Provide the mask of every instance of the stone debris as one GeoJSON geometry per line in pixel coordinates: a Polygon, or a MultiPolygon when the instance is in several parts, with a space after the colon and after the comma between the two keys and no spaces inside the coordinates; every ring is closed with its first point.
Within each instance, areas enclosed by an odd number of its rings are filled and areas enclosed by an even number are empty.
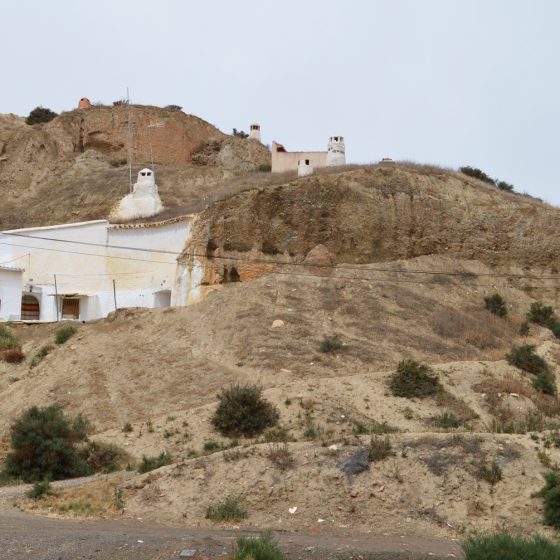
{"type": "Polygon", "coordinates": [[[296,506],[288,508],[289,513],[291,514],[295,514],[297,512],[298,508],[299,507],[296,506]]]}
{"type": "Polygon", "coordinates": [[[337,464],[337,467],[347,474],[350,479],[352,475],[358,474],[368,469],[369,465],[369,450],[364,447],[360,447],[353,455],[343,460],[337,464]]]}
{"type": "Polygon", "coordinates": [[[280,328],[284,326],[284,321],[279,319],[277,319],[272,322],[271,328],[280,328]]]}
{"type": "Polygon", "coordinates": [[[185,549],[181,551],[179,555],[182,558],[188,558],[193,557],[196,553],[196,549],[185,549]]]}

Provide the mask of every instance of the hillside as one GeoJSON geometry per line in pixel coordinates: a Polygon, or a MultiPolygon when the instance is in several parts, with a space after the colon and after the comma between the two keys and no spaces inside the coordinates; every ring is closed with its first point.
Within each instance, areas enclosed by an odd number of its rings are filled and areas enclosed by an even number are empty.
{"type": "MultiPolygon", "coordinates": [[[[529,307],[536,299],[558,308],[559,210],[528,197],[506,193],[452,171],[422,166],[347,166],[300,179],[257,171],[270,157],[264,145],[227,136],[195,117],[138,107],[141,126],[153,118],[173,120],[165,145],[192,138],[155,167],[167,216],[197,211],[192,235],[180,259],[202,269],[203,301],[187,308],[121,309],[103,321],[79,325],[77,334],[64,345],[52,344],[58,324],[12,325],[27,358],[20,364],[0,363],[0,436],[6,453],[11,421],[30,405],[60,404],[68,414],[84,414],[92,424],[91,439],[117,444],[129,453],[131,463],[167,451],[174,463],[145,475],[131,475],[115,490],[108,480],[65,491],[37,505],[23,499],[19,507],[54,515],[69,514],[59,503],[94,500],[96,515],[135,517],[180,525],[208,525],[205,508],[226,495],[240,496],[250,513],[242,526],[296,530],[424,535],[457,538],[470,529],[505,529],[546,532],[542,522],[541,472],[560,462],[560,400],[535,389],[531,375],[509,364],[505,357],[514,345],[531,344],[547,362],[556,385],[560,371],[560,345],[550,330],[534,324],[523,327],[529,307]],[[220,389],[234,383],[257,383],[279,411],[279,428],[261,436],[233,441],[218,434],[210,423],[220,389]],[[388,381],[403,358],[429,363],[443,387],[436,395],[422,399],[393,396],[388,381]],[[365,472],[349,478],[336,466],[377,435],[389,438],[391,450],[365,472]],[[484,308],[484,297],[497,292],[506,299],[508,315],[501,319],[484,308]],[[336,335],[343,345],[332,352],[321,351],[322,341],[336,335]],[[277,462],[279,448],[293,460],[289,466],[277,462]],[[488,470],[496,463],[502,480],[489,479],[488,470]],[[32,362],[44,346],[52,347],[39,363],[32,362]],[[114,496],[118,494],[127,506],[116,512],[114,496]]],[[[64,114],[48,124],[30,128],[16,117],[2,117],[0,129],[3,156],[0,189],[9,197],[0,210],[1,224],[31,225],[105,217],[126,188],[126,168],[113,160],[122,156],[122,108],[102,108],[64,114]]],[[[140,137],[134,147],[140,155],[146,145],[140,137]]]]}
{"type": "MultiPolygon", "coordinates": [[[[119,199],[128,192],[127,145],[128,108],[124,106],[113,107],[95,106],[87,110],[77,110],[63,113],[49,123],[27,126],[23,118],[12,115],[0,115],[0,189],[4,202],[0,210],[0,229],[5,229],[81,221],[106,217],[119,199]]],[[[203,209],[218,189],[231,182],[236,183],[249,172],[269,163],[270,156],[263,144],[226,135],[202,119],[182,112],[154,107],[133,105],[130,109],[133,164],[133,180],[140,168],[151,165],[152,153],[164,203],[174,214],[181,210],[180,205],[187,206],[187,211],[203,209]],[[151,151],[148,124],[161,123],[163,127],[151,129],[151,151]],[[197,165],[191,165],[193,154],[197,155],[197,165]],[[210,156],[201,157],[200,153],[207,154],[210,145],[210,156]]]]}

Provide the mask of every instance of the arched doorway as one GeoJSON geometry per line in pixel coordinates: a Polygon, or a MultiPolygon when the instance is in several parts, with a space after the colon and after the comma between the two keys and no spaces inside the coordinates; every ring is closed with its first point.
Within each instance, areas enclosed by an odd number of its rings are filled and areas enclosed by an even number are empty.
{"type": "Polygon", "coordinates": [[[39,302],[35,296],[28,294],[22,295],[21,312],[21,320],[39,320],[40,316],[40,306],[39,302]]]}

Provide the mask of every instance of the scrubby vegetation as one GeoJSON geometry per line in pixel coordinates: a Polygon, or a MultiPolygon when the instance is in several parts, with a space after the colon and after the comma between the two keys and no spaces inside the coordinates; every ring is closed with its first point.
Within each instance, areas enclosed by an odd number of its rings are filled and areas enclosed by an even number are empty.
{"type": "Polygon", "coordinates": [[[388,436],[383,437],[377,436],[373,436],[370,441],[368,451],[368,455],[369,461],[374,462],[381,461],[385,459],[393,454],[392,450],[392,446],[390,440],[388,436]]]}
{"type": "Polygon", "coordinates": [[[49,481],[49,480],[35,482],[30,490],[26,492],[26,496],[30,498],[35,500],[40,499],[44,496],[53,495],[54,491],[49,481]]]}
{"type": "Polygon", "coordinates": [[[69,340],[77,331],[75,327],[71,325],[67,325],[58,329],[55,334],[55,343],[59,345],[63,344],[69,340]]]}
{"type": "Polygon", "coordinates": [[[556,395],[557,391],[556,385],[554,377],[552,373],[548,371],[539,371],[532,380],[532,386],[538,391],[548,395],[556,395]]]}
{"type": "Polygon", "coordinates": [[[525,537],[521,535],[512,535],[504,532],[495,534],[477,534],[469,536],[462,546],[465,556],[465,560],[560,560],[560,546],[537,534],[531,537],[525,537]]]}
{"type": "Polygon", "coordinates": [[[79,416],[73,419],[68,418],[59,407],[54,405],[42,408],[32,407],[21,416],[11,427],[11,440],[12,450],[8,455],[5,462],[4,469],[8,475],[29,482],[47,479],[54,480],[79,476],[90,473],[90,469],[79,451],[78,444],[87,440],[87,423],[79,416]]]}
{"type": "Polygon", "coordinates": [[[441,387],[439,380],[428,366],[412,360],[403,360],[398,364],[396,373],[392,375],[389,381],[389,386],[394,396],[409,398],[424,398],[436,394],[441,387]]]}
{"type": "Polygon", "coordinates": [[[39,351],[33,356],[30,363],[30,367],[33,368],[37,366],[51,351],[54,348],[50,345],[46,345],[42,347],[41,347],[39,351]]]}
{"type": "Polygon", "coordinates": [[[172,459],[171,455],[166,452],[161,452],[158,456],[154,456],[150,457],[144,455],[138,467],[138,472],[142,474],[159,468],[172,463],[172,459]]]}
{"type": "Polygon", "coordinates": [[[25,358],[24,354],[20,348],[14,348],[7,350],[3,351],[2,356],[4,361],[8,363],[15,364],[21,363],[25,358]]]}
{"type": "Polygon", "coordinates": [[[506,360],[512,365],[529,373],[535,374],[549,370],[546,360],[536,354],[534,345],[524,344],[526,345],[514,346],[512,349],[506,356],[506,360]]]}
{"type": "Polygon", "coordinates": [[[273,426],[277,423],[279,416],[277,409],[262,397],[262,389],[255,385],[234,385],[221,391],[218,397],[220,402],[212,418],[212,424],[222,435],[230,437],[237,437],[241,436],[250,437],[257,435],[267,428],[273,426]]]}
{"type": "Polygon", "coordinates": [[[341,341],[339,335],[334,335],[330,336],[326,334],[320,344],[320,351],[324,353],[332,353],[342,349],[344,345],[341,341]]]}
{"type": "Polygon", "coordinates": [[[503,472],[498,462],[495,460],[488,464],[481,464],[478,471],[478,475],[480,479],[484,480],[493,486],[503,479],[503,472]]]}
{"type": "Polygon", "coordinates": [[[208,506],[205,518],[215,521],[238,521],[247,518],[248,514],[247,510],[243,508],[239,498],[234,496],[227,496],[222,500],[212,505],[208,506]]]}
{"type": "Polygon", "coordinates": [[[237,539],[237,546],[233,556],[233,560],[285,560],[285,557],[279,548],[277,543],[273,539],[270,531],[268,531],[258,537],[248,537],[242,536],[237,539]]]}
{"type": "Polygon", "coordinates": [[[544,504],[544,523],[557,529],[560,529],[560,472],[554,471],[550,471],[543,474],[545,481],[545,486],[540,490],[539,495],[543,500],[544,504]]]}
{"type": "Polygon", "coordinates": [[[21,347],[20,343],[16,336],[13,334],[11,329],[9,325],[0,324],[0,351],[15,349],[21,347]]]}
{"type": "Polygon", "coordinates": [[[59,115],[50,109],[39,106],[30,112],[26,120],[26,124],[31,125],[49,122],[59,115]]]}
{"type": "Polygon", "coordinates": [[[505,317],[507,314],[507,308],[505,299],[498,293],[495,293],[490,296],[485,297],[484,300],[486,309],[492,313],[500,317],[505,317]]]}
{"type": "Polygon", "coordinates": [[[560,321],[556,315],[553,307],[544,305],[540,302],[533,302],[527,314],[527,320],[534,323],[547,328],[553,333],[555,337],[560,338],[560,321]]]}
{"type": "Polygon", "coordinates": [[[478,168],[476,168],[469,166],[459,167],[460,172],[466,175],[477,179],[492,185],[501,190],[509,192],[514,192],[514,186],[508,182],[497,179],[494,179],[478,168]]]}

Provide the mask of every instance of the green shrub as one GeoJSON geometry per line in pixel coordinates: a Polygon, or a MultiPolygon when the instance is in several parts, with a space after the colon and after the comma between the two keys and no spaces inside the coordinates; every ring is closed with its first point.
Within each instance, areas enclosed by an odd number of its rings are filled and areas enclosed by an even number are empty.
{"type": "Polygon", "coordinates": [[[8,475],[30,482],[44,479],[55,480],[91,474],[91,470],[80,454],[77,445],[87,439],[87,424],[80,415],[72,420],[65,416],[60,407],[54,405],[41,408],[33,407],[26,411],[11,427],[11,440],[12,450],[6,458],[4,469],[8,475]]]}
{"type": "Polygon", "coordinates": [[[513,365],[525,371],[533,374],[537,374],[544,371],[549,371],[548,365],[544,358],[538,356],[535,352],[535,346],[526,344],[525,345],[515,346],[512,349],[505,357],[509,364],[513,365]]]}
{"type": "Polygon", "coordinates": [[[203,447],[204,452],[210,453],[218,450],[222,447],[216,442],[211,440],[209,441],[204,442],[203,447]]]}
{"type": "Polygon", "coordinates": [[[239,131],[235,128],[233,128],[232,134],[235,138],[236,137],[244,139],[248,137],[250,135],[242,130],[239,130],[239,131]]]}
{"type": "Polygon", "coordinates": [[[172,459],[171,455],[166,452],[162,452],[159,456],[150,457],[143,455],[141,462],[138,468],[138,472],[142,474],[159,468],[172,463],[172,459]]]}
{"type": "Polygon", "coordinates": [[[495,293],[490,296],[485,297],[484,300],[486,309],[492,313],[500,317],[505,317],[507,314],[507,309],[505,300],[499,293],[495,293]]]}
{"type": "Polygon", "coordinates": [[[490,184],[495,184],[495,181],[491,177],[481,170],[477,168],[474,168],[470,166],[459,167],[459,171],[464,174],[490,184]]]}
{"type": "Polygon", "coordinates": [[[525,537],[521,535],[512,535],[504,532],[495,534],[477,534],[469,536],[462,545],[466,560],[560,560],[560,546],[537,534],[531,537],[525,537]]]}
{"type": "Polygon", "coordinates": [[[165,109],[172,111],[182,111],[182,106],[180,106],[175,104],[172,104],[165,106],[165,109]]]}
{"type": "Polygon", "coordinates": [[[510,192],[514,192],[514,187],[512,184],[499,180],[501,181],[496,181],[496,187],[501,190],[503,191],[510,192]]]}
{"type": "Polygon", "coordinates": [[[455,429],[460,427],[461,423],[461,419],[457,417],[454,413],[446,411],[441,414],[435,416],[431,418],[431,422],[437,427],[444,429],[455,429]]]}
{"type": "Polygon", "coordinates": [[[48,108],[46,108],[39,106],[32,110],[26,119],[26,124],[31,125],[49,122],[59,115],[48,108]]]}
{"type": "Polygon", "coordinates": [[[33,357],[30,363],[30,367],[33,368],[37,366],[50,352],[53,348],[51,345],[47,345],[42,347],[41,348],[33,357]]]}
{"type": "Polygon", "coordinates": [[[43,481],[36,481],[33,486],[30,490],[26,492],[26,496],[36,500],[41,498],[44,496],[52,495],[55,493],[48,479],[43,481]]]}
{"type": "Polygon", "coordinates": [[[530,307],[529,311],[527,315],[527,319],[531,322],[538,324],[542,326],[547,326],[550,320],[554,318],[554,308],[551,306],[546,306],[539,302],[533,302],[530,307]]]}
{"type": "Polygon", "coordinates": [[[129,433],[133,432],[133,427],[131,423],[130,422],[126,422],[123,426],[122,428],[122,432],[125,433],[129,433]]]}
{"type": "Polygon", "coordinates": [[[276,408],[262,397],[262,389],[255,385],[234,385],[221,391],[218,397],[220,402],[212,418],[212,424],[222,435],[230,437],[244,436],[249,437],[259,434],[266,428],[276,425],[279,415],[276,408]]]}
{"type": "Polygon", "coordinates": [[[550,471],[542,474],[545,480],[545,486],[540,490],[539,495],[543,499],[544,505],[544,520],[545,524],[560,530],[560,472],[550,471]]]}
{"type": "Polygon", "coordinates": [[[257,169],[257,171],[262,172],[271,172],[271,165],[269,164],[260,164],[257,169]]]}
{"type": "Polygon", "coordinates": [[[75,327],[70,325],[66,325],[58,329],[55,334],[55,343],[59,345],[63,344],[73,336],[77,331],[75,327]]]}
{"type": "Polygon", "coordinates": [[[398,364],[396,373],[390,377],[389,384],[391,391],[394,396],[409,398],[423,398],[436,394],[441,387],[438,379],[427,365],[419,363],[413,360],[403,360],[398,364]]]}
{"type": "Polygon", "coordinates": [[[552,317],[547,323],[547,328],[553,333],[556,338],[560,338],[560,322],[556,317],[552,317]]]}
{"type": "Polygon", "coordinates": [[[478,473],[479,477],[489,483],[493,486],[503,479],[503,472],[499,464],[495,460],[488,464],[484,464],[480,465],[478,473]]]}
{"type": "Polygon", "coordinates": [[[247,518],[248,514],[247,510],[242,507],[238,497],[230,496],[226,496],[223,500],[212,505],[208,506],[205,518],[217,521],[238,521],[247,518]]]}
{"type": "Polygon", "coordinates": [[[12,332],[8,325],[0,324],[0,351],[13,349],[20,348],[21,344],[17,338],[12,332]]]}
{"type": "Polygon", "coordinates": [[[526,320],[522,322],[519,329],[519,334],[522,336],[527,336],[529,333],[529,322],[530,321],[526,320]]]}
{"type": "Polygon", "coordinates": [[[323,339],[320,344],[320,351],[324,353],[332,353],[342,349],[344,346],[340,340],[339,335],[333,335],[331,336],[325,335],[323,339]]]}
{"type": "Polygon", "coordinates": [[[278,544],[273,540],[271,532],[267,531],[263,535],[256,537],[248,537],[242,536],[237,539],[237,547],[234,553],[233,560],[285,560],[285,557],[279,548],[278,544]]]}
{"type": "Polygon", "coordinates": [[[550,395],[556,395],[557,390],[555,380],[553,374],[548,371],[540,371],[532,380],[532,386],[538,391],[550,395]]]}

